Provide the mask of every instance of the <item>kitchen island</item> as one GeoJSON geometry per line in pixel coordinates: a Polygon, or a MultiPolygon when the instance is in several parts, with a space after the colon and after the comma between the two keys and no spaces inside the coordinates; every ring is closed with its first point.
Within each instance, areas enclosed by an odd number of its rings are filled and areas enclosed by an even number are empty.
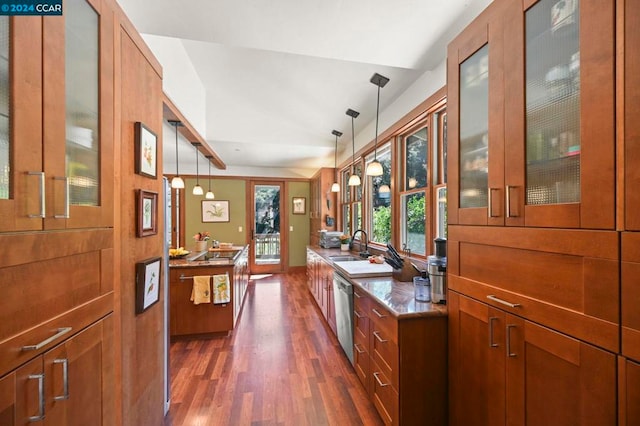
{"type": "MultiPolygon", "coordinates": [[[[447,425],[447,305],[415,301],[413,283],[395,280],[392,275],[382,276],[352,278],[342,276],[353,285],[353,366],[362,384],[385,424],[414,424],[447,425]]],[[[307,246],[307,269],[309,289],[334,333],[335,311],[333,286],[328,284],[333,280],[334,270],[340,270],[332,259],[358,254],[341,252],[335,249],[325,249],[314,246],[307,246]]]]}
{"type": "Polygon", "coordinates": [[[169,259],[170,335],[172,339],[183,337],[210,337],[222,334],[226,334],[234,328],[241,310],[249,279],[248,254],[248,246],[234,246],[226,249],[211,249],[201,252],[191,253],[182,259],[169,259]],[[194,277],[211,277],[211,287],[210,302],[195,304],[201,300],[191,300],[194,295],[194,277]],[[216,293],[216,282],[219,287],[220,293],[216,293]],[[216,300],[217,295],[222,296],[216,300]]]}

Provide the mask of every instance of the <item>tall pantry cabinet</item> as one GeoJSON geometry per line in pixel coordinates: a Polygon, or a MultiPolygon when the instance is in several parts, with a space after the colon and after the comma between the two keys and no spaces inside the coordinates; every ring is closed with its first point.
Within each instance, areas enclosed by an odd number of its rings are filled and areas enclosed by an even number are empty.
{"type": "Polygon", "coordinates": [[[448,236],[450,387],[450,418],[453,425],[482,424],[616,424],[617,415],[616,387],[618,370],[616,356],[620,347],[620,234],[616,231],[615,50],[616,9],[614,0],[496,0],[448,46],[449,189],[448,236]]]}
{"type": "Polygon", "coordinates": [[[105,8],[102,0],[65,0],[63,16],[0,17],[0,292],[0,424],[20,425],[36,421],[54,425],[79,424],[114,424],[114,300],[113,168],[114,12],[105,8]]]}

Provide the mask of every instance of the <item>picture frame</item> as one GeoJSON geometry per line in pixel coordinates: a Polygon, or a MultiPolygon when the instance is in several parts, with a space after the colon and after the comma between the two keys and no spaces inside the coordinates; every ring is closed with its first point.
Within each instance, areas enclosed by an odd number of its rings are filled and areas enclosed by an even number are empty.
{"type": "Polygon", "coordinates": [[[136,233],[137,237],[144,237],[158,234],[157,233],[158,201],[158,193],[141,189],[137,189],[136,215],[137,219],[136,228],[136,233]]]}
{"type": "Polygon", "coordinates": [[[292,213],[295,214],[306,214],[306,197],[293,197],[292,200],[292,213]]]}
{"type": "Polygon", "coordinates": [[[156,179],[157,177],[157,135],[141,122],[135,122],[135,173],[151,178],[156,179]]]}
{"type": "Polygon", "coordinates": [[[159,301],[160,289],[161,257],[155,257],[136,263],[136,300],[135,309],[137,315],[142,313],[159,301]]]}
{"type": "Polygon", "coordinates": [[[230,222],[230,208],[228,200],[202,200],[202,210],[201,217],[203,223],[220,222],[230,222]]]}

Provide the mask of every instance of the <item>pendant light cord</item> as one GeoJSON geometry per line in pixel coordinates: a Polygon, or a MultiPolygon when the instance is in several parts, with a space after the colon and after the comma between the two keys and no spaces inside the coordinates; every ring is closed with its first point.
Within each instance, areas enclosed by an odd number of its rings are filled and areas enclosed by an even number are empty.
{"type": "Polygon", "coordinates": [[[175,128],[175,138],[176,158],[176,176],[180,177],[179,176],[179,170],[178,151],[178,123],[177,120],[174,124],[175,128]]]}
{"type": "Polygon", "coordinates": [[[377,98],[376,119],[375,133],[374,152],[374,161],[378,160],[377,159],[377,149],[378,131],[378,127],[379,109],[380,89],[380,85],[378,84],[377,98]]]}
{"type": "Polygon", "coordinates": [[[199,162],[198,149],[197,145],[194,145],[196,149],[196,161],[197,179],[197,186],[199,186],[199,162]]]}
{"type": "Polygon", "coordinates": [[[335,142],[334,161],[334,176],[336,183],[337,181],[337,146],[338,136],[336,133],[335,138],[335,142]]]}
{"type": "Polygon", "coordinates": [[[355,117],[351,116],[352,126],[352,174],[355,174],[355,151],[354,132],[354,118],[355,117]]]}
{"type": "Polygon", "coordinates": [[[211,192],[211,181],[210,183],[211,178],[211,174],[210,170],[211,162],[212,161],[208,160],[208,192],[211,192]]]}

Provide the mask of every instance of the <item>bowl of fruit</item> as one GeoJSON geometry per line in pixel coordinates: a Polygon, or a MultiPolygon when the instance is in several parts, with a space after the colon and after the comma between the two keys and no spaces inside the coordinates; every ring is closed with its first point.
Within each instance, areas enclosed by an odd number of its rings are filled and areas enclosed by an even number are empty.
{"type": "Polygon", "coordinates": [[[170,259],[175,259],[182,258],[186,256],[191,252],[186,250],[182,247],[178,247],[180,248],[170,248],[169,251],[169,255],[170,259]]]}

